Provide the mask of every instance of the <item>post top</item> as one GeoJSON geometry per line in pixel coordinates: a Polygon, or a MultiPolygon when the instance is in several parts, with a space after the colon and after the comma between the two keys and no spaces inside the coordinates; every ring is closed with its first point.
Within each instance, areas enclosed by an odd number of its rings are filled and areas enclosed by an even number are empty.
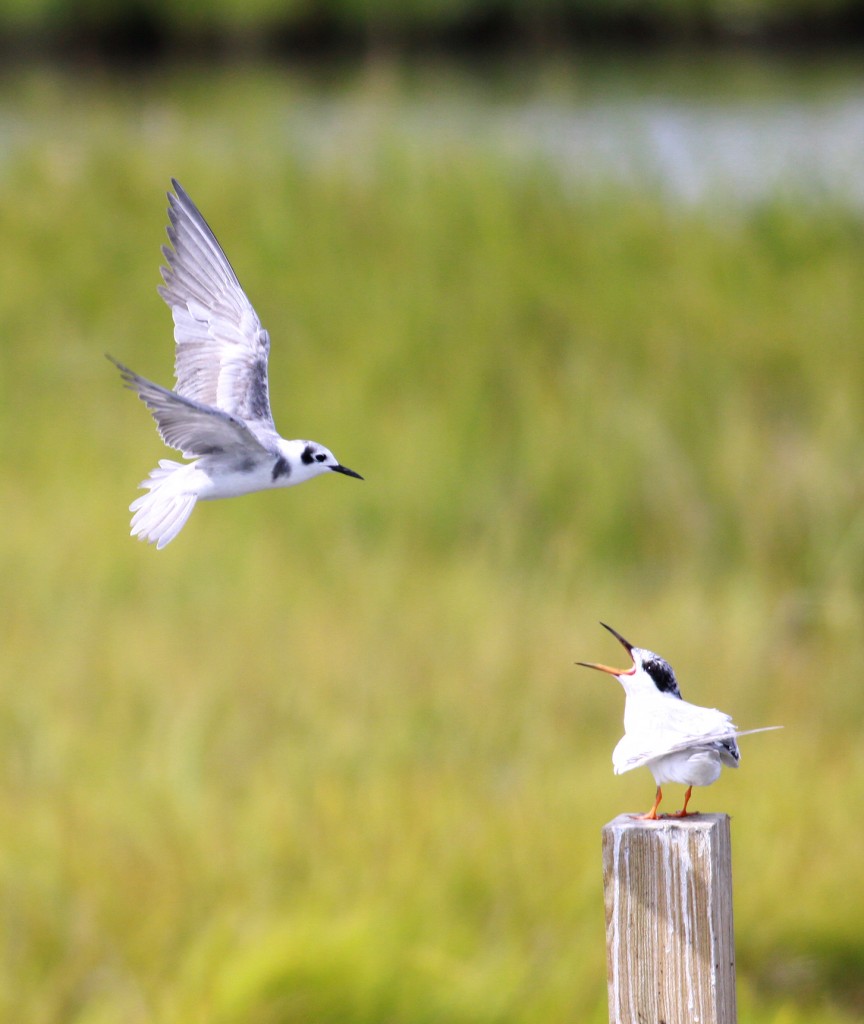
{"type": "Polygon", "coordinates": [[[662,817],[655,820],[648,820],[625,813],[617,816],[603,826],[603,831],[610,830],[618,832],[640,830],[667,831],[681,830],[686,831],[709,831],[715,827],[722,826],[729,821],[729,816],[723,813],[691,814],[683,818],[669,817],[662,817]]]}

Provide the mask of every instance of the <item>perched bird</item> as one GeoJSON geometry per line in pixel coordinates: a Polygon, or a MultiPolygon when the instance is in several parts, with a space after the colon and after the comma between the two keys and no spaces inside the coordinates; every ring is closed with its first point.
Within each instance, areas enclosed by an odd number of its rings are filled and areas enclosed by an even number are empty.
{"type": "Polygon", "coordinates": [[[262,490],[293,486],[330,471],[361,479],[360,474],[342,465],[328,448],[309,440],[284,440],[276,431],[271,411],[268,388],[269,339],[216,238],[194,203],[174,178],[174,194],[168,192],[170,224],[166,230],[172,247],[161,248],[169,266],[161,268],[164,284],[158,292],[171,309],[174,321],[176,386],[173,391],[145,379],[112,358],[126,383],[151,410],[162,440],[192,462],[161,461],[140,486],[148,492],[129,506],[133,513],[131,534],[162,548],[178,535],[198,501],[230,497],[262,490]]]}
{"type": "Polygon", "coordinates": [[[625,690],[624,735],[614,749],[612,758],[615,775],[645,765],[651,770],[657,786],[654,805],[647,814],[633,817],[656,821],[664,783],[677,783],[687,786],[683,807],[673,817],[686,817],[693,786],[709,786],[719,778],[722,765],[736,769],[740,762],[740,754],[736,740],[738,736],[780,728],[776,726],[742,732],[735,727],[730,716],[718,710],[693,705],[683,700],[674,672],[668,662],[651,651],[633,646],[612,627],[601,623],[625,647],[632,661],[630,669],[616,669],[603,664],[582,662],[576,664],[608,673],[617,678],[625,690]]]}

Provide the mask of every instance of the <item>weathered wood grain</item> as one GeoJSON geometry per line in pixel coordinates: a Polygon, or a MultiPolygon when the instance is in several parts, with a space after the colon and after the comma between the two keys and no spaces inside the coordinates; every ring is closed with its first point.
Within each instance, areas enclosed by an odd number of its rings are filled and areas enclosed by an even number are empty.
{"type": "Polygon", "coordinates": [[[602,831],[610,1024],[736,1024],[736,1011],[730,829],[727,815],[714,814],[644,822],[623,814],[607,824],[602,831]]]}

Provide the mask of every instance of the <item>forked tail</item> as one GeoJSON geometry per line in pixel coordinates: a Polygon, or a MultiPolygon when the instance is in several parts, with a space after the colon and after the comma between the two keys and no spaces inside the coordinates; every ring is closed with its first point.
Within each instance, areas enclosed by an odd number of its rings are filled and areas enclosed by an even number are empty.
{"type": "Polygon", "coordinates": [[[131,521],[131,535],[156,545],[160,550],[176,537],[188,519],[196,503],[197,495],[181,490],[181,474],[190,467],[164,458],[140,486],[148,492],[134,501],[129,507],[134,514],[131,521]]]}

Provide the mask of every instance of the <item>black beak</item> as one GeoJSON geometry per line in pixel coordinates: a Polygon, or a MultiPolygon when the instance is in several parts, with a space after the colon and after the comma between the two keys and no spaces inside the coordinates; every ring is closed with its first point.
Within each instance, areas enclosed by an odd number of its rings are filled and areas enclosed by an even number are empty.
{"type": "Polygon", "coordinates": [[[330,466],[331,470],[360,480],[364,479],[360,474],[342,465],[330,466]]]}
{"type": "Polygon", "coordinates": [[[632,655],[633,645],[628,641],[612,627],[602,622],[600,624],[612,634],[622,645],[626,649],[628,653],[632,655]]]}
{"type": "MultiPolygon", "coordinates": [[[[599,663],[595,663],[577,662],[578,665],[599,670],[615,676],[630,674],[633,670],[618,669],[599,663]]],[[[606,624],[601,622],[600,624],[611,633],[613,634],[627,651],[630,656],[632,662],[633,658],[632,652],[633,646],[629,642],[614,629],[606,624]]]]}

